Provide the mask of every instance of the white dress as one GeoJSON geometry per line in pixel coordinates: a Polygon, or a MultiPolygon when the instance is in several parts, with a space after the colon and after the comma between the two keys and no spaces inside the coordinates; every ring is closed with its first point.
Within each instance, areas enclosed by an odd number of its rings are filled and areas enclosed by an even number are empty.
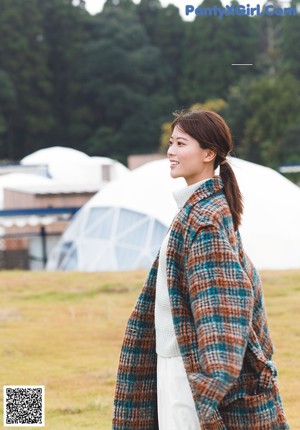
{"type": "MultiPolygon", "coordinates": [[[[158,418],[159,430],[201,430],[193,397],[176,338],[172,320],[166,276],[166,252],[170,231],[169,231],[163,241],[160,252],[156,288],[155,316],[156,332],[157,370],[157,392],[158,418]]],[[[178,205],[178,210],[181,208],[188,198],[200,185],[204,180],[173,193],[178,205]]]]}
{"type": "Polygon", "coordinates": [[[201,429],[192,395],[191,390],[181,356],[173,357],[162,357],[157,354],[157,393],[159,430],[199,430],[201,429]]]}

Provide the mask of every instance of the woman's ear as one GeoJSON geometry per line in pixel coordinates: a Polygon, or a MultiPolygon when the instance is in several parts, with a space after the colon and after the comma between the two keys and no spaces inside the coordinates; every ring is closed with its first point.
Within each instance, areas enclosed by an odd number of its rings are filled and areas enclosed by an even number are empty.
{"type": "Polygon", "coordinates": [[[216,156],[216,152],[210,149],[206,149],[206,154],[204,160],[206,162],[210,162],[214,160],[216,156]]]}

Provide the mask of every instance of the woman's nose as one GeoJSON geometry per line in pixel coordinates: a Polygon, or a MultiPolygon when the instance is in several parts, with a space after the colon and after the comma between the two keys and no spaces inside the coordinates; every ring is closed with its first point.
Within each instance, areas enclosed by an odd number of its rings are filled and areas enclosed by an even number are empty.
{"type": "Polygon", "coordinates": [[[173,147],[171,146],[170,145],[167,151],[167,155],[169,156],[174,155],[175,152],[173,147]]]}

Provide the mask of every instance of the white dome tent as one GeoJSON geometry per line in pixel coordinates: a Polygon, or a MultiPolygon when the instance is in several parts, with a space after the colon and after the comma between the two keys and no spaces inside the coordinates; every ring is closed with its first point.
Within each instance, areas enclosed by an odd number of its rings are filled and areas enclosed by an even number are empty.
{"type": "MultiPolygon", "coordinates": [[[[109,183],[80,210],[63,235],[50,256],[47,268],[51,270],[75,270],[92,271],[131,270],[150,267],[157,253],[166,232],[176,212],[176,204],[171,192],[186,185],[184,178],[172,179],[170,175],[169,161],[165,159],[148,163],[134,170],[123,178],[109,183]]],[[[243,242],[247,253],[258,269],[283,269],[300,268],[300,188],[295,185],[274,170],[235,158],[229,158],[230,162],[236,175],[244,200],[245,209],[240,230],[243,242]]]]}
{"type": "Polygon", "coordinates": [[[66,147],[54,146],[55,147],[44,148],[36,151],[23,158],[21,161],[21,164],[26,165],[35,165],[48,164],[54,162],[58,160],[67,161],[86,161],[89,157],[88,155],[80,151],[70,148],[66,147]]]}
{"type": "Polygon", "coordinates": [[[166,169],[157,166],[156,162],[150,162],[132,171],[121,180],[116,180],[108,184],[83,206],[65,232],[50,256],[47,267],[48,269],[77,270],[93,271],[98,270],[130,270],[149,267],[160,245],[176,207],[170,195],[170,188],[171,184],[166,169]]]}
{"type": "Polygon", "coordinates": [[[63,184],[72,184],[74,189],[78,184],[98,184],[116,179],[128,173],[129,169],[119,162],[107,157],[91,157],[80,151],[71,148],[55,146],[39,150],[27,156],[21,160],[21,165],[47,165],[49,175],[56,183],[63,184]],[[103,165],[110,168],[109,178],[105,179],[103,176],[103,165]]]}
{"type": "Polygon", "coordinates": [[[43,268],[47,255],[60,237],[60,233],[64,227],[63,222],[67,221],[72,213],[89,198],[104,187],[109,182],[126,176],[129,172],[128,168],[116,160],[105,157],[91,157],[84,153],[71,148],[55,146],[39,150],[25,157],[20,161],[20,165],[16,164],[2,166],[0,174],[0,248],[4,251],[15,245],[14,252],[25,247],[30,255],[29,269],[43,268]],[[9,244],[8,239],[14,238],[16,234],[25,239],[24,243],[17,242],[9,244]],[[5,173],[7,167],[13,170],[17,173],[5,173]],[[46,231],[45,226],[52,224],[46,231]]]}

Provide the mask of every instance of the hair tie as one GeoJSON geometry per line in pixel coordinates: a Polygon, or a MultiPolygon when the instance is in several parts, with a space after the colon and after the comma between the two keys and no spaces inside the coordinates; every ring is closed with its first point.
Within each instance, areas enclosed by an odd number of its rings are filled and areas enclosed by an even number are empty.
{"type": "Polygon", "coordinates": [[[224,160],[219,164],[222,165],[224,164],[227,163],[227,159],[224,160]]]}

